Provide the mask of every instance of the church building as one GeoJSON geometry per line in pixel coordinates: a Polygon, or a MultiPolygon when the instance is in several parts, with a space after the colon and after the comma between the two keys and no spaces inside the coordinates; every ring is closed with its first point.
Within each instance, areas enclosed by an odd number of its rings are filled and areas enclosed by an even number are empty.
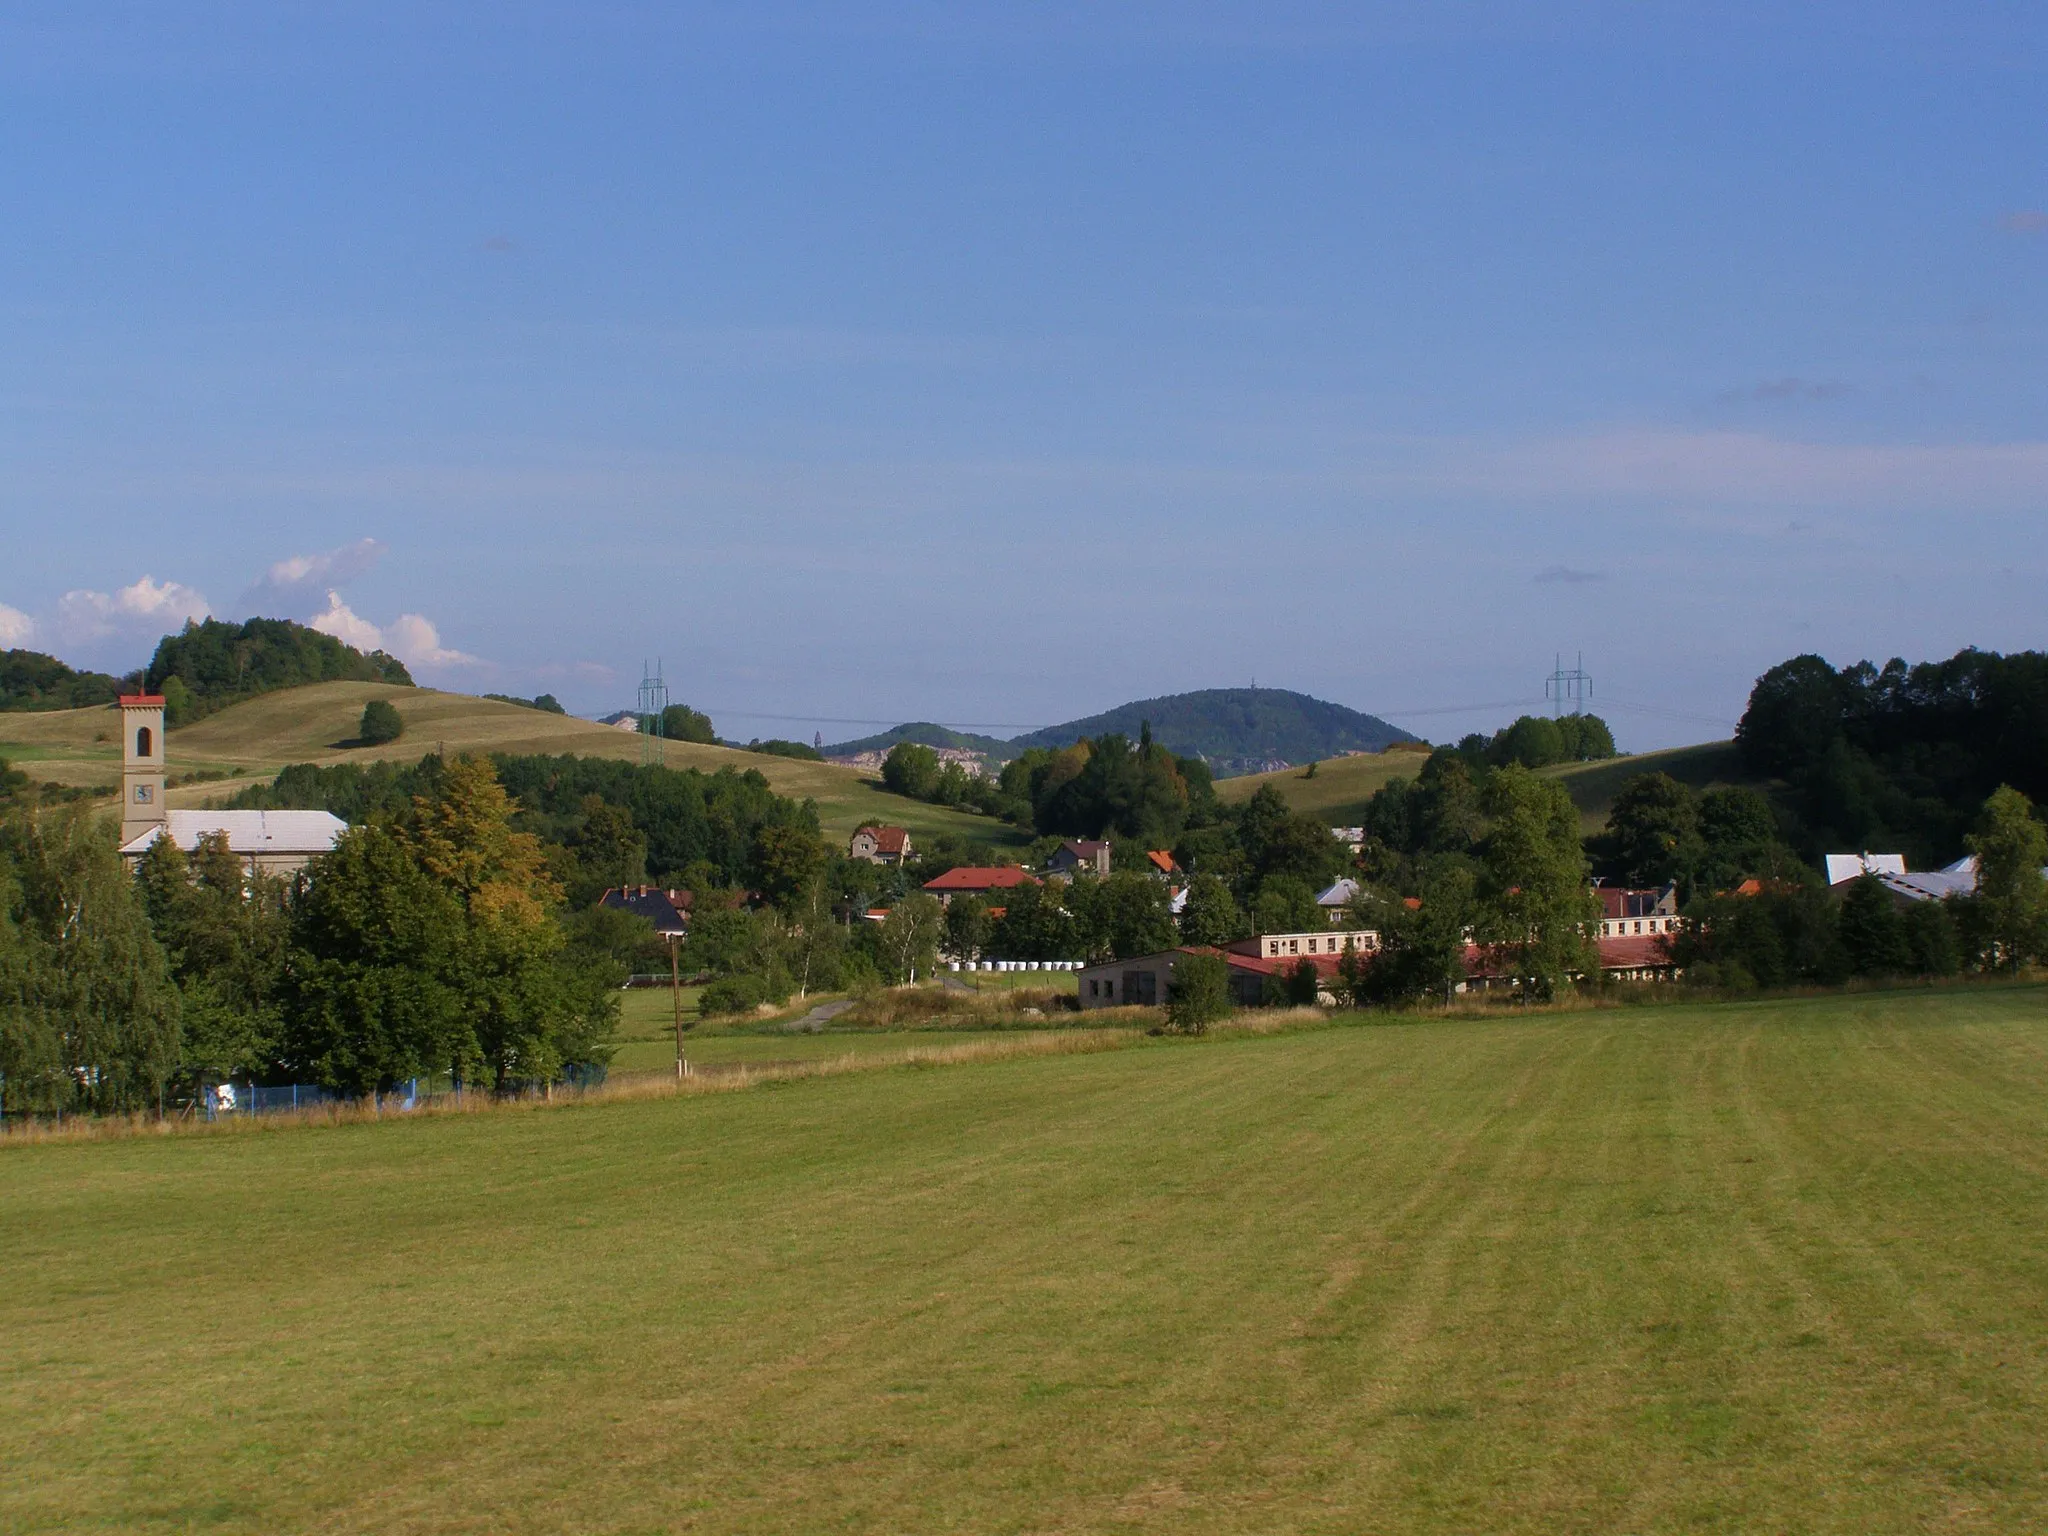
{"type": "Polygon", "coordinates": [[[229,847],[251,873],[291,874],[303,868],[312,858],[330,851],[347,824],[326,811],[170,810],[166,805],[165,700],[160,694],[121,695],[123,753],[121,855],[133,863],[160,838],[168,836],[189,854],[204,837],[225,832],[229,847]]]}

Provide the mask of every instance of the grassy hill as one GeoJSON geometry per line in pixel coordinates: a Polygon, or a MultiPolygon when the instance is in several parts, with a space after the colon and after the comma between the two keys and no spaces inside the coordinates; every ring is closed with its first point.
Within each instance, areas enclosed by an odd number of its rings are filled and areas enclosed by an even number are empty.
{"type": "MultiPolygon", "coordinates": [[[[431,751],[569,754],[639,761],[641,741],[633,732],[474,696],[378,683],[331,682],[273,692],[245,701],[167,735],[172,805],[193,807],[222,797],[254,779],[268,779],[289,762],[412,761],[431,751]],[[371,698],[387,698],[398,708],[406,726],[400,741],[376,747],[351,746],[364,705],[371,698]],[[177,783],[196,773],[223,775],[203,783],[177,783]]],[[[985,817],[914,802],[882,791],[877,782],[847,768],[726,748],[670,741],[664,744],[667,765],[713,771],[725,766],[760,771],[781,794],[817,800],[826,831],[847,836],[863,821],[887,820],[928,836],[943,831],[998,843],[1023,842],[1025,835],[985,817]]],[[[118,711],[103,708],[0,715],[0,755],[41,780],[79,786],[119,782],[118,711]]]]}
{"type": "MultiPolygon", "coordinates": [[[[1250,798],[1261,785],[1271,783],[1294,808],[1326,818],[1333,825],[1357,824],[1369,798],[1392,777],[1415,777],[1424,759],[1424,754],[1398,750],[1320,762],[1314,778],[1306,778],[1301,767],[1218,782],[1218,796],[1233,804],[1250,798]]],[[[1716,742],[1588,763],[1561,765],[1539,771],[1566,783],[1588,832],[1602,828],[1615,797],[1629,778],[1646,772],[1663,772],[1699,789],[1716,783],[1757,783],[1743,768],[1733,742],[1716,742]]]]}
{"type": "Polygon", "coordinates": [[[1135,740],[1148,723],[1156,740],[1176,753],[1203,757],[1218,776],[1243,773],[1248,766],[1275,761],[1304,763],[1348,751],[1378,752],[1391,743],[1415,740],[1410,734],[1373,716],[1289,690],[1244,688],[1203,690],[1133,702],[1109,711],[1020,736],[1009,744],[1013,752],[1032,747],[1061,748],[1079,739],[1114,732],[1135,740]]]}
{"type": "Polygon", "coordinates": [[[257,1134],[0,1147],[9,1283],[1,1291],[0,1529],[57,1532],[979,1531],[1549,1533],[2028,1531],[2047,1528],[2048,1049],[2036,986],[1442,1020],[813,1079],[723,1095],[257,1134]]]}
{"type": "Polygon", "coordinates": [[[1006,762],[1017,754],[1017,749],[1008,741],[927,722],[910,722],[867,737],[826,745],[822,750],[825,757],[849,756],[872,751],[887,751],[899,743],[907,741],[934,747],[943,747],[979,753],[995,762],[1006,762]]]}

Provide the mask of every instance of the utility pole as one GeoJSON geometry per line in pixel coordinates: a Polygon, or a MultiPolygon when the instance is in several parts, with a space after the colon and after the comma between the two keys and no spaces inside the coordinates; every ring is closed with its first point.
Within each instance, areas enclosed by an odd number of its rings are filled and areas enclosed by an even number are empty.
{"type": "Polygon", "coordinates": [[[671,956],[673,1022],[676,1046],[676,1075],[679,1082],[687,1075],[687,1067],[684,1051],[684,1030],[680,997],[679,964],[679,938],[671,937],[669,944],[671,956]]]}

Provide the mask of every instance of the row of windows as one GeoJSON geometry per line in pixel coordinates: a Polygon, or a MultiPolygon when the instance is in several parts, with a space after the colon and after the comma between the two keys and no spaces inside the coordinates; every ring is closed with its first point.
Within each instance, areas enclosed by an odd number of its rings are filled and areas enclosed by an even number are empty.
{"type": "Polygon", "coordinates": [[[1601,937],[1638,935],[1644,934],[1673,933],[1678,932],[1678,919],[1670,917],[1634,921],[1631,927],[1630,922],[1609,920],[1602,922],[1601,937]]]}
{"type": "Polygon", "coordinates": [[[1368,951],[1377,948],[1377,933],[1369,930],[1329,935],[1320,939],[1316,936],[1270,937],[1265,940],[1265,956],[1269,958],[1290,955],[1340,954],[1347,945],[1357,950],[1368,951]]]}

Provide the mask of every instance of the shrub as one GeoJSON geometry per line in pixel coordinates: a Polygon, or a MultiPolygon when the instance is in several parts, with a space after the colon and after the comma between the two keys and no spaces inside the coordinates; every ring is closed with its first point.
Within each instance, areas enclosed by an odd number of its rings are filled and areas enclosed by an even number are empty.
{"type": "Polygon", "coordinates": [[[403,732],[403,720],[396,708],[386,699],[371,700],[365,707],[359,724],[358,741],[365,745],[379,745],[398,740],[403,732]]]}
{"type": "Polygon", "coordinates": [[[1228,965],[1221,957],[1209,955],[1187,955],[1175,967],[1165,1010],[1168,1027],[1177,1033],[1200,1034],[1212,1023],[1227,1018],[1231,1012],[1228,965]]]}
{"type": "Polygon", "coordinates": [[[750,1012],[759,1004],[768,1000],[766,986],[761,977],[743,974],[723,978],[708,985],[701,994],[700,1010],[706,1017],[750,1012]]]}

